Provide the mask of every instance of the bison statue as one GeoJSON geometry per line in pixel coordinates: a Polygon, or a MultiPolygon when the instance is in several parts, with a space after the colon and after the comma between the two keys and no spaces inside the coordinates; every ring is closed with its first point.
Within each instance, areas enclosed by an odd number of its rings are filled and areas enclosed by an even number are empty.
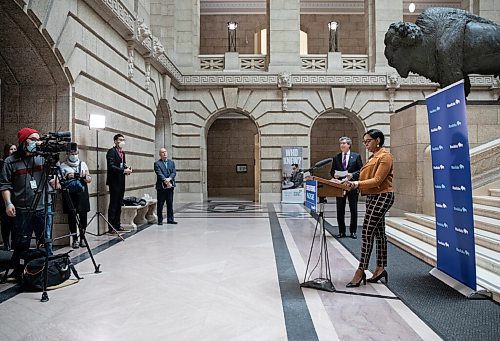
{"type": "Polygon", "coordinates": [[[500,25],[460,9],[444,8],[428,8],[419,15],[415,23],[401,22],[391,24],[385,35],[385,49],[384,53],[390,66],[394,67],[401,77],[407,78],[409,71],[423,76],[444,87],[464,78],[465,92],[467,96],[470,91],[470,82],[468,73],[500,76],[500,25]]]}

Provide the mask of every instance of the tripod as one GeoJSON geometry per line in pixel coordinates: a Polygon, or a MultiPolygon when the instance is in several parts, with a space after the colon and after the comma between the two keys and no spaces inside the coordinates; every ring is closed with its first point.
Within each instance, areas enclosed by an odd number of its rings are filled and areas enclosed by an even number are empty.
{"type": "MultiPolygon", "coordinates": [[[[37,241],[37,247],[44,244],[45,250],[45,258],[43,270],[42,293],[41,302],[47,302],[49,299],[47,291],[49,253],[49,246],[52,242],[51,238],[46,239],[47,230],[52,232],[53,219],[48,227],[47,224],[49,214],[49,185],[50,179],[54,179],[56,184],[61,178],[60,168],[56,164],[58,160],[58,153],[37,153],[32,158],[32,171],[37,168],[35,160],[37,156],[43,156],[42,174],[38,186],[33,178],[33,174],[30,184],[35,191],[30,207],[22,224],[20,229],[21,233],[15,249],[11,259],[11,263],[15,270],[19,270],[21,257],[21,253],[29,249],[30,240],[34,228],[37,241]],[[43,219],[41,219],[40,213],[37,209],[43,194],[44,201],[43,219]],[[43,229],[39,229],[40,220],[43,220],[43,229]],[[26,225],[34,222],[34,225],[26,225]],[[24,230],[27,226],[31,228],[24,230]]],[[[87,249],[95,268],[96,273],[100,272],[99,267],[96,263],[85,236],[84,232],[79,224],[81,237],[87,245],[87,249]]],[[[2,281],[6,280],[8,276],[8,268],[2,281]]],[[[55,193],[53,198],[55,200],[55,193]]]]}
{"type": "MultiPolygon", "coordinates": [[[[87,228],[96,217],[97,219],[97,236],[100,235],[100,221],[99,217],[101,217],[106,223],[109,228],[116,233],[122,241],[126,241],[118,232],[115,228],[108,220],[100,211],[99,198],[100,194],[99,179],[100,172],[99,163],[98,151],[99,147],[99,131],[100,130],[96,129],[96,169],[97,173],[96,178],[96,207],[97,205],[96,211],[87,224],[87,228]]],[[[95,234],[89,233],[93,235],[95,234]]]]}
{"type": "Polygon", "coordinates": [[[324,221],[324,206],[327,202],[326,197],[319,197],[320,209],[318,215],[308,259],[304,278],[304,282],[299,286],[304,287],[331,292],[335,292],[336,290],[331,279],[331,274],[329,261],[328,246],[326,237],[326,233],[324,221]],[[320,247],[318,261],[307,277],[316,237],[318,233],[318,225],[319,227],[319,231],[320,247]],[[319,277],[311,280],[312,274],[319,264],[319,277]]]}

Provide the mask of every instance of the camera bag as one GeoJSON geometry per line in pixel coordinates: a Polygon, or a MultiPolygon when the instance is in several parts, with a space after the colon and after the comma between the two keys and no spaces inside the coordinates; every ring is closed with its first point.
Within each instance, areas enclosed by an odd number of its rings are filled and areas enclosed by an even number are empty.
{"type": "MultiPolygon", "coordinates": [[[[77,279],[81,279],[80,278],[69,257],[69,252],[61,254],[55,255],[48,257],[47,280],[47,288],[58,285],[70,278],[72,272],[77,279]]],[[[46,257],[42,256],[31,260],[25,265],[21,280],[21,286],[24,291],[41,291],[43,288],[44,272],[46,257]]]]}
{"type": "MultiPolygon", "coordinates": [[[[68,180],[65,181],[63,185],[68,191],[70,193],[75,193],[84,192],[85,188],[80,177],[75,177],[75,178],[68,180]]],[[[76,174],[79,174],[81,169],[81,160],[78,167],[78,170],[76,174]]]]}

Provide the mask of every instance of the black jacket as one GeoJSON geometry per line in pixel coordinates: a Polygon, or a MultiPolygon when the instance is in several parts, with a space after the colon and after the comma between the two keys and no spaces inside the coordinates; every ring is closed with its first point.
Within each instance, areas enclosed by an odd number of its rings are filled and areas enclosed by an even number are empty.
{"type": "MultiPolygon", "coordinates": [[[[353,176],[351,180],[355,181],[359,179],[360,169],[362,168],[363,164],[361,159],[360,154],[351,151],[350,156],[348,161],[347,170],[349,174],[350,172],[353,176]]],[[[338,153],[333,159],[332,165],[330,173],[333,178],[336,169],[340,171],[344,170],[342,166],[342,159],[343,153],[338,153]]]]}
{"type": "Polygon", "coordinates": [[[126,163],[126,157],[124,151],[123,154],[124,158],[123,159],[123,165],[119,154],[116,148],[117,147],[113,147],[108,150],[106,155],[107,165],[107,172],[106,185],[111,186],[125,186],[125,178],[124,169],[127,168],[126,163]]]}

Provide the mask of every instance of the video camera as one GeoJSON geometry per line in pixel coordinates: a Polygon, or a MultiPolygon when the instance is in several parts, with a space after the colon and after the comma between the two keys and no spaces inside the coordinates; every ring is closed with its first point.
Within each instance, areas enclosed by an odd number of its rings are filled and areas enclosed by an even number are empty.
{"type": "Polygon", "coordinates": [[[62,152],[71,152],[77,150],[77,143],[71,141],[71,132],[67,131],[63,132],[50,132],[40,137],[41,144],[37,145],[36,152],[43,155],[48,154],[56,154],[62,152]]]}

